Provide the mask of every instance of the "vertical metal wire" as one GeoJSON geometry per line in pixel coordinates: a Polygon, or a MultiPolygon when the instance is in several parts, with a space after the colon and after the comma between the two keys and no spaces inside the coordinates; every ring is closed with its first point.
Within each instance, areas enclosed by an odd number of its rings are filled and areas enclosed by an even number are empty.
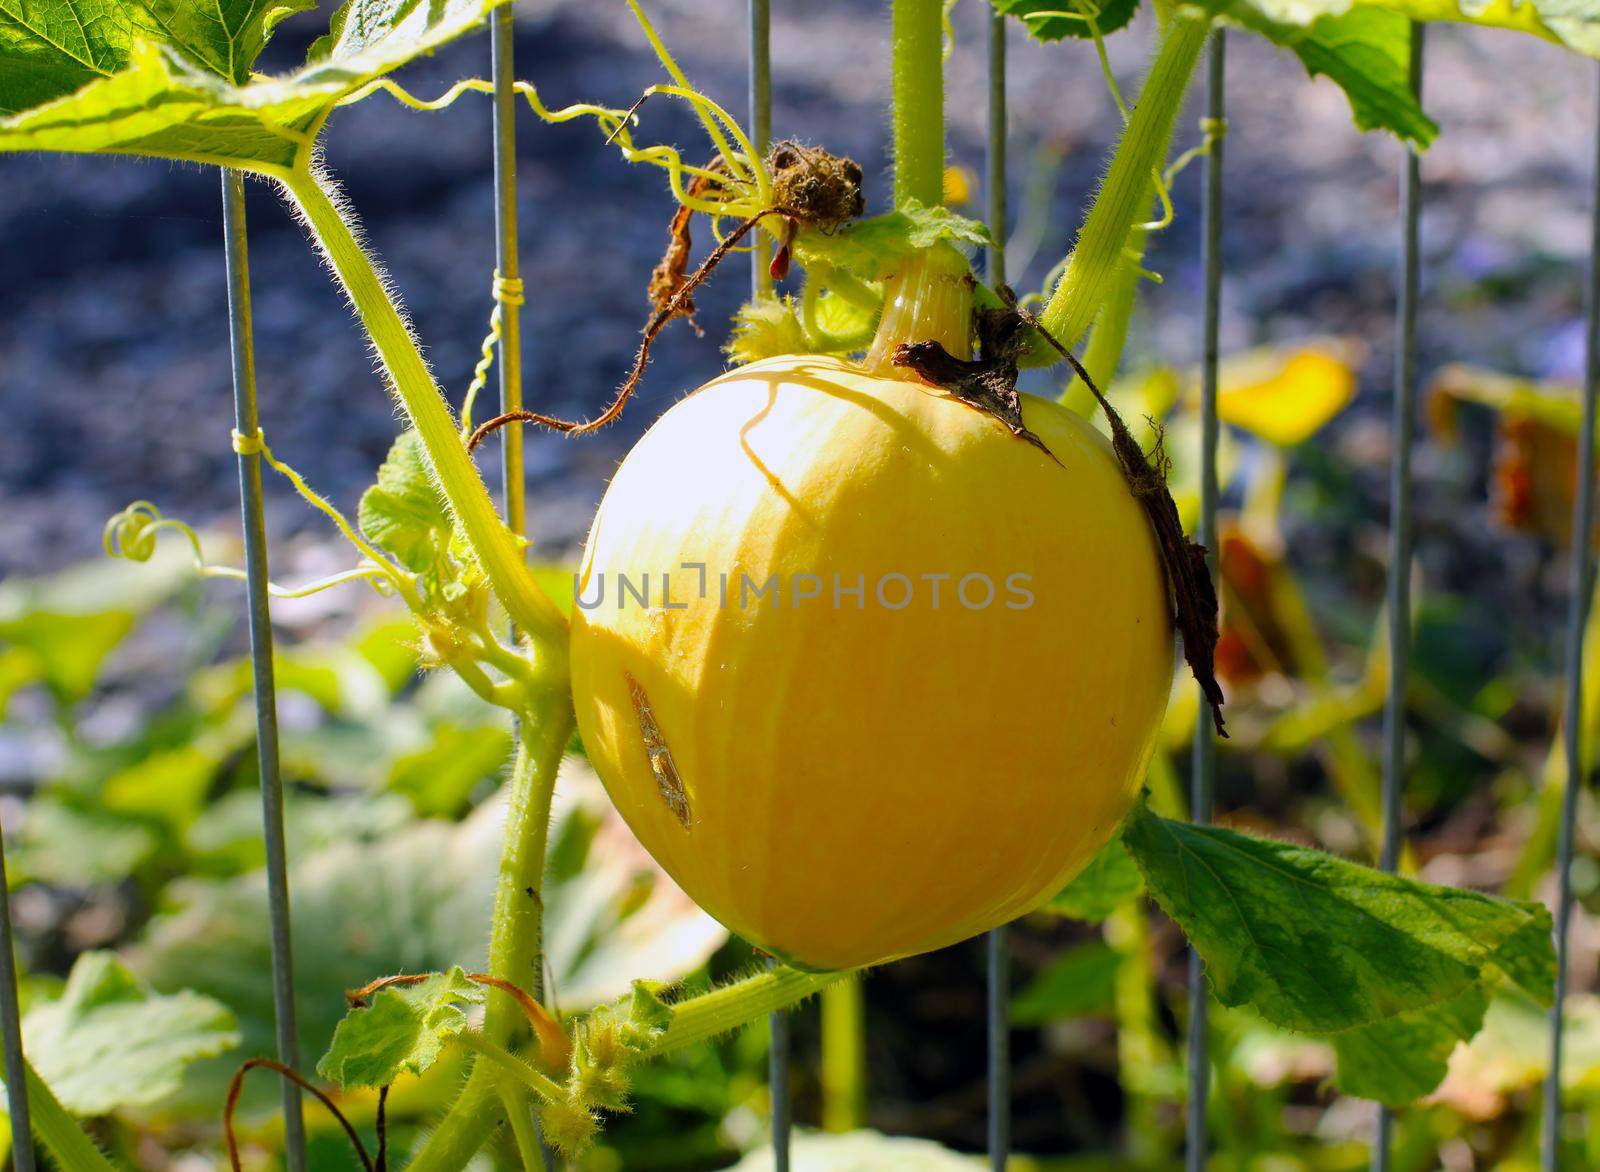
{"type": "MultiPolygon", "coordinates": [[[[771,64],[770,41],[770,0],[749,0],[749,111],[752,142],[758,152],[766,153],[771,140],[771,64]]],[[[751,251],[752,273],[752,295],[758,297],[772,289],[773,283],[769,267],[771,257],[769,243],[758,230],[751,251]]]]}
{"type": "Polygon", "coordinates": [[[5,1077],[12,1138],[12,1166],[15,1172],[35,1172],[35,1165],[22,1044],[12,921],[10,913],[8,882],[5,867],[3,829],[0,829],[0,1042],[3,1046],[5,1077]]]}
{"type": "MultiPolygon", "coordinates": [[[[1419,299],[1420,260],[1419,255],[1420,175],[1418,152],[1408,146],[1402,172],[1401,263],[1394,378],[1387,599],[1390,676],[1384,712],[1382,790],[1383,815],[1380,866],[1388,872],[1397,869],[1403,844],[1403,814],[1405,715],[1410,653],[1410,567],[1412,544],[1412,492],[1410,463],[1414,429],[1416,388],[1416,322],[1419,299]]],[[[1372,1172],[1389,1172],[1393,1113],[1381,1105],[1377,1110],[1373,1138],[1372,1172]]],[[[1411,25],[1409,77],[1412,94],[1421,97],[1424,37],[1422,24],[1411,25]]]]}
{"type": "MultiPolygon", "coordinates": [[[[1006,925],[990,930],[986,940],[988,1069],[988,1104],[987,1139],[991,1172],[1005,1172],[1009,1157],[1011,1124],[1011,1087],[1009,1014],[1009,955],[1006,925]]],[[[1006,282],[1005,245],[1007,220],[1006,203],[1006,158],[1007,134],[1006,83],[1006,16],[991,7],[987,16],[988,84],[986,166],[986,217],[994,243],[987,251],[987,279],[992,286],[1006,282]]]]}
{"type": "MultiPolygon", "coordinates": [[[[248,611],[267,872],[277,1053],[280,1062],[299,1068],[294,991],[289,899],[277,717],[260,452],[241,451],[238,457],[247,581],[248,611]]],[[[222,170],[222,201],[236,433],[253,438],[259,430],[246,232],[244,182],[241,172],[222,170]]],[[[285,1163],[290,1172],[305,1172],[306,1160],[301,1091],[284,1079],[285,1163]]]]}
{"type": "Polygon", "coordinates": [[[1542,1168],[1547,1172],[1558,1172],[1562,1108],[1561,1076],[1564,1035],[1563,1006],[1566,992],[1570,918],[1573,900],[1571,873],[1578,797],[1587,780],[1582,744],[1584,664],[1584,639],[1591,589],[1595,481],[1597,400],[1600,396],[1600,104],[1597,100],[1596,153],[1586,311],[1586,360],[1579,453],[1579,472],[1573,508],[1572,540],[1567,625],[1567,658],[1564,733],[1567,770],[1558,848],[1559,893],[1556,920],[1557,974],[1554,1003],[1550,1012],[1551,1040],[1549,1067],[1545,1081],[1542,1126],[1542,1168]]]}
{"type": "MultiPolygon", "coordinates": [[[[1222,199],[1225,45],[1224,32],[1218,27],[1211,33],[1207,57],[1207,117],[1212,128],[1211,145],[1204,159],[1202,207],[1202,248],[1203,308],[1200,412],[1201,422],[1201,491],[1198,539],[1206,549],[1209,573],[1217,574],[1217,510],[1218,488],[1216,457],[1219,430],[1217,410],[1221,276],[1222,199]]],[[[1188,968],[1189,996],[1187,1139],[1185,1167],[1190,1172],[1203,1172],[1208,1152],[1206,1121],[1209,1086],[1209,1001],[1202,961],[1191,949],[1188,968]]],[[[1213,813],[1215,784],[1215,735],[1202,694],[1192,748],[1191,817],[1195,822],[1209,822],[1213,813]]]]}
{"type": "MultiPolygon", "coordinates": [[[[520,289],[520,275],[516,156],[516,108],[514,46],[514,5],[508,3],[496,9],[490,23],[491,76],[493,87],[493,165],[496,235],[496,296],[500,327],[497,348],[498,387],[501,413],[520,409],[523,404],[521,294],[507,295],[507,291],[520,289]]],[[[518,537],[526,534],[526,490],[524,470],[524,428],[502,428],[502,483],[506,524],[518,537]]],[[[531,1120],[539,1141],[543,1169],[556,1167],[554,1153],[544,1141],[542,1128],[536,1116],[531,1120]]],[[[532,995],[542,998],[544,968],[542,957],[531,973],[532,995]]],[[[516,733],[516,718],[512,717],[512,732],[516,733]]]]}
{"type": "MultiPolygon", "coordinates": [[[[497,271],[503,283],[512,284],[520,279],[518,236],[515,113],[513,4],[496,8],[491,25],[492,80],[494,85],[493,114],[497,271]]],[[[498,347],[498,381],[502,413],[522,408],[522,374],[520,298],[501,296],[498,301],[500,336],[498,347]]],[[[502,428],[502,469],[507,524],[515,535],[526,534],[523,428],[502,428]]]]}
{"type": "MultiPolygon", "coordinates": [[[[771,140],[772,89],[770,43],[770,0],[748,0],[749,71],[749,120],[753,144],[758,152],[765,153],[771,140]]],[[[770,1014],[769,1092],[771,1103],[770,1135],[775,1172],[789,1172],[792,1120],[790,1081],[791,1025],[787,1014],[780,1012],[770,1014]]],[[[770,270],[770,248],[758,231],[751,253],[751,296],[758,298],[770,292],[774,286],[770,270]]]]}

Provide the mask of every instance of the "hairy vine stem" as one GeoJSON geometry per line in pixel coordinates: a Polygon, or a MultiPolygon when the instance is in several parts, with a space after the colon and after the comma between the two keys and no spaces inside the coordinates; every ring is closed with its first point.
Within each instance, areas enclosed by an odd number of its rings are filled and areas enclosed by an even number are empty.
{"type": "Polygon", "coordinates": [[[297,168],[278,176],[330,263],[368,333],[390,377],[391,386],[421,438],[440,487],[473,548],[490,583],[515,624],[533,639],[544,675],[561,681],[565,676],[566,619],[531,576],[519,542],[502,521],[477,470],[462,443],[456,423],[397,306],[338,205],[327,177],[297,168]]]}
{"type": "MultiPolygon", "coordinates": [[[[1179,11],[1165,25],[1154,60],[1110,164],[1104,182],[1084,222],[1070,259],[1040,317],[1048,332],[1069,350],[1075,346],[1099,313],[1124,256],[1130,233],[1148,211],[1153,195],[1153,172],[1164,162],[1170,146],[1174,125],[1210,28],[1210,17],[1179,11]]],[[[1028,357],[1043,364],[1055,361],[1054,351],[1038,347],[1028,357]]]]}

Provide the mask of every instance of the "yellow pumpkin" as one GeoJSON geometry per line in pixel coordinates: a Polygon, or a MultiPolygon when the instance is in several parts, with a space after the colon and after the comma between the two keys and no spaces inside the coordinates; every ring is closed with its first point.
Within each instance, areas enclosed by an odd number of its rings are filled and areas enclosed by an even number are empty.
{"type": "Polygon", "coordinates": [[[1170,690],[1174,641],[1164,580],[1153,538],[1104,438],[1076,414],[1025,395],[1023,417],[1055,459],[987,415],[908,375],[871,373],[843,359],[798,355],[752,363],[720,377],[669,409],[622,462],[596,515],[578,578],[570,648],[577,719],[587,752],[620,812],[652,855],[708,913],[759,947],[795,965],[832,970],[876,963],[950,944],[1028,912],[1067,883],[1106,842],[1139,788],[1170,690]]]}

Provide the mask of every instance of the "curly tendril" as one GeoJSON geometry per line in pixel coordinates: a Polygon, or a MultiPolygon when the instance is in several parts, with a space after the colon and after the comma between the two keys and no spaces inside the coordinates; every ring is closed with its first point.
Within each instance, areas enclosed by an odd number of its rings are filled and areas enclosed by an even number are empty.
{"type": "Polygon", "coordinates": [[[497,268],[493,275],[491,290],[495,304],[490,314],[488,331],[481,344],[479,361],[475,366],[472,379],[463,397],[461,412],[461,434],[464,441],[471,435],[473,410],[477,396],[487,384],[488,376],[496,359],[498,346],[502,337],[503,307],[507,305],[515,307],[525,303],[525,282],[519,278],[504,278],[497,268]]]}
{"type": "MultiPolygon", "coordinates": [[[[344,537],[364,555],[365,564],[292,589],[268,582],[270,597],[285,599],[303,598],[352,581],[368,581],[381,595],[400,593],[410,604],[417,600],[412,577],[364,539],[336,507],[309,487],[303,477],[273,454],[259,429],[249,435],[234,429],[230,435],[233,451],[242,456],[257,456],[289,481],[299,495],[334,523],[344,537]]],[[[184,521],[165,517],[153,503],[139,499],[109,518],[103,533],[103,549],[109,557],[144,563],[155,554],[159,534],[165,530],[181,534],[190,547],[197,576],[235,581],[248,581],[245,571],[208,562],[198,533],[184,521]]]]}
{"type": "MultiPolygon", "coordinates": [[[[154,555],[159,534],[166,530],[181,534],[189,544],[198,577],[246,582],[247,577],[244,571],[234,567],[214,565],[206,561],[199,535],[186,522],[163,516],[158,508],[150,502],[141,500],[131,504],[108,520],[103,534],[103,547],[108,556],[140,563],[148,562],[154,555]]],[[[267,584],[273,598],[288,599],[304,598],[350,581],[367,580],[381,593],[392,593],[394,585],[389,574],[376,567],[361,567],[338,573],[297,588],[288,588],[272,583],[267,584]]]]}

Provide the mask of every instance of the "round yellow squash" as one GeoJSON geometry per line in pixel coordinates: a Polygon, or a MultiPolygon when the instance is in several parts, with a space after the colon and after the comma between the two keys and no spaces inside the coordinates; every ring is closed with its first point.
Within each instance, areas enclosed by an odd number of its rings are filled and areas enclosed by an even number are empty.
{"type": "Polygon", "coordinates": [[[1156,544],[1104,438],[1076,414],[1024,395],[1024,419],[1055,459],[986,415],[913,378],[871,374],[844,360],[798,355],[749,364],[715,380],[669,409],[622,462],[596,515],[579,575],[571,641],[574,699],[584,746],[615,804],[646,848],[701,907],[758,947],[805,968],[846,969],[936,949],[1010,920],[1052,896],[1096,854],[1125,813],[1143,778],[1171,684],[1174,638],[1156,544]]]}

